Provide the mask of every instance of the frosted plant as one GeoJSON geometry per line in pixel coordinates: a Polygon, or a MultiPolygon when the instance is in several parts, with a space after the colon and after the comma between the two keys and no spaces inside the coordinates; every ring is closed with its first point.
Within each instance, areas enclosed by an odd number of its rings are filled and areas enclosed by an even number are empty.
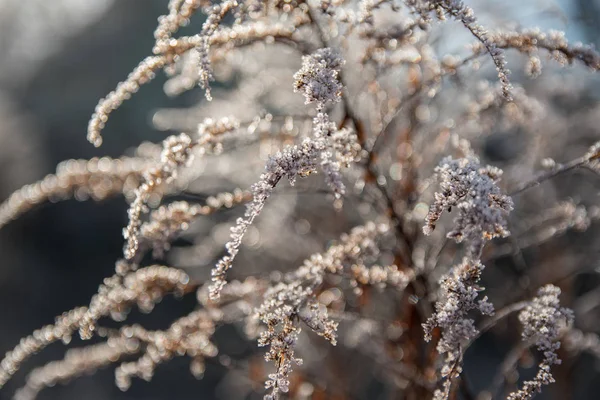
{"type": "MultiPolygon", "coordinates": [[[[198,98],[196,105],[159,110],[150,121],[166,135],[160,143],[142,143],[122,157],[65,161],[51,174],[16,191],[0,205],[0,227],[7,230],[16,218],[40,205],[71,199],[102,201],[122,194],[129,208],[123,256],[84,306],[75,307],[21,340],[0,362],[0,397],[21,383],[15,397],[30,400],[46,388],[114,364],[116,387],[127,391],[136,379],[151,381],[164,372],[160,367],[177,357],[185,357],[191,374],[200,380],[206,371],[221,380],[214,396],[236,399],[265,395],[265,399],[366,398],[381,392],[408,399],[498,398],[507,382],[515,385],[523,350],[535,344],[542,356],[537,376],[508,397],[527,400],[555,378],[550,373],[563,335],[561,358],[572,360],[583,351],[598,355],[595,313],[600,303],[591,250],[597,247],[599,148],[596,82],[583,73],[597,71],[600,57],[593,47],[567,41],[565,34],[533,28],[511,29],[504,20],[519,21],[528,5],[476,3],[478,19],[467,1],[453,0],[244,0],[170,0],[157,22],[150,51],[131,73],[98,103],[88,124],[88,140],[99,147],[112,115],[143,86],[164,72],[167,97],[191,91],[179,105],[198,98]],[[517,312],[523,325],[523,340],[502,358],[494,352],[473,355],[482,334],[492,343],[513,339],[503,328],[517,312]],[[19,369],[28,367],[28,359],[57,341],[69,344],[78,332],[83,345],[32,371],[22,383],[19,369]],[[563,285],[581,322],[580,331],[571,328],[572,314],[558,304],[558,290],[551,283],[563,285]],[[489,389],[476,393],[488,375],[470,372],[484,364],[501,366],[489,389]],[[133,309],[170,319],[159,329],[149,328],[133,309]],[[177,312],[177,301],[157,306],[168,295],[186,298],[187,313],[177,312]],[[526,72],[508,79],[507,61],[526,72]],[[457,42],[462,30],[474,43],[465,47],[457,42]],[[486,21],[497,30],[488,32],[478,21],[486,21]],[[446,19],[457,20],[456,24],[437,24],[446,19]],[[193,91],[205,92],[202,100],[193,91]]],[[[577,392],[567,384],[548,387],[554,397],[569,398],[577,392]]],[[[27,237],[31,215],[7,239],[27,237]]],[[[29,163],[30,153],[17,151],[6,159],[29,163]]],[[[594,378],[598,370],[586,365],[580,379],[594,378]]],[[[8,160],[1,170],[10,175],[17,168],[8,160]]],[[[0,138],[16,128],[0,123],[0,138]]],[[[31,283],[41,275],[27,273],[31,283]]],[[[25,292],[31,285],[13,286],[25,292]]]]}
{"type": "Polygon", "coordinates": [[[49,363],[44,366],[35,369],[29,374],[25,386],[15,393],[15,400],[34,400],[39,392],[46,387],[51,387],[60,382],[66,382],[74,378],[90,373],[92,373],[101,368],[109,365],[129,355],[137,353],[140,347],[139,341],[133,338],[120,338],[110,339],[106,342],[101,343],[82,348],[77,348],[67,351],[63,360],[55,361],[49,363]]]}
{"type": "Polygon", "coordinates": [[[72,198],[83,200],[90,198],[100,201],[121,193],[130,198],[142,179],[142,175],[155,161],[151,159],[126,157],[115,159],[105,157],[86,160],[71,160],[65,161],[58,165],[55,174],[48,175],[42,180],[34,184],[26,186],[11,195],[0,207],[0,227],[37,205],[44,202],[72,198]]]}
{"type": "Polygon", "coordinates": [[[508,236],[505,215],[514,208],[511,198],[502,194],[497,184],[502,174],[501,170],[490,166],[481,167],[477,158],[470,157],[456,160],[451,158],[445,158],[436,169],[442,192],[435,192],[435,202],[431,206],[423,230],[425,234],[430,234],[435,228],[437,222],[444,211],[451,211],[453,206],[458,208],[458,214],[454,221],[455,227],[447,236],[458,242],[467,241],[469,254],[474,258],[478,258],[486,241],[499,236],[508,236]]]}
{"type": "Polygon", "coordinates": [[[125,250],[125,255],[127,259],[133,258],[139,246],[138,239],[139,227],[141,223],[140,217],[142,213],[146,211],[146,204],[150,197],[163,182],[169,182],[175,179],[178,168],[184,166],[190,162],[192,156],[191,151],[193,146],[191,137],[183,133],[178,136],[172,136],[165,140],[159,166],[147,172],[145,176],[145,182],[135,191],[135,198],[131,205],[128,213],[129,217],[129,223],[123,232],[124,238],[128,241],[125,250]]]}
{"type": "Polygon", "coordinates": [[[336,102],[340,101],[342,89],[343,87],[338,78],[340,69],[343,65],[344,61],[335,51],[330,48],[323,48],[308,56],[303,57],[302,67],[294,76],[294,90],[303,94],[306,99],[306,104],[316,102],[318,111],[323,112],[327,102],[336,102]]]}
{"type": "Polygon", "coordinates": [[[325,109],[328,102],[340,102],[343,88],[339,78],[340,70],[345,62],[332,48],[323,48],[308,56],[303,57],[302,67],[294,76],[294,90],[302,93],[306,99],[306,104],[316,102],[317,114],[313,121],[313,137],[320,142],[324,148],[320,152],[320,165],[325,176],[326,182],[339,200],[346,191],[340,175],[340,160],[333,160],[333,152],[340,154],[335,156],[339,158],[347,165],[357,152],[356,145],[357,138],[347,128],[338,131],[325,109]]]}
{"type": "Polygon", "coordinates": [[[560,330],[573,322],[573,312],[569,309],[560,307],[559,296],[561,292],[557,286],[547,285],[539,289],[537,295],[531,302],[519,315],[519,320],[523,326],[522,337],[524,341],[532,341],[543,356],[543,360],[539,365],[539,369],[534,379],[524,383],[522,388],[508,396],[508,400],[527,400],[532,398],[536,393],[541,391],[542,386],[553,383],[554,379],[550,371],[552,365],[561,363],[556,352],[560,347],[560,330]]]}
{"type": "Polygon", "coordinates": [[[423,326],[425,330],[425,340],[429,342],[432,338],[432,331],[436,326],[442,329],[441,338],[437,345],[437,349],[440,354],[445,355],[445,359],[441,374],[445,378],[444,391],[436,395],[441,399],[448,398],[453,379],[459,376],[462,369],[462,348],[469,341],[478,335],[474,320],[469,317],[469,313],[475,309],[483,315],[494,315],[494,306],[488,301],[487,296],[477,301],[478,293],[484,289],[478,285],[484,267],[480,262],[465,258],[462,263],[452,268],[449,274],[440,279],[440,298],[436,304],[436,311],[423,326]]]}
{"type": "MultiPolygon", "coordinates": [[[[536,78],[541,72],[541,61],[537,55],[541,49],[548,52],[551,57],[561,65],[572,64],[576,61],[580,61],[591,69],[596,70],[600,69],[600,59],[595,51],[593,47],[580,44],[573,45],[569,43],[565,36],[564,32],[557,31],[543,32],[539,29],[524,29],[526,30],[515,32],[496,32],[489,34],[489,40],[493,42],[498,48],[507,49],[517,49],[527,54],[531,54],[528,67],[538,72],[532,75],[536,78]]],[[[473,46],[473,51],[478,52],[483,50],[483,45],[480,43],[473,46]]]]}
{"type": "Polygon", "coordinates": [[[317,142],[307,138],[300,147],[296,146],[286,149],[270,158],[265,168],[266,172],[261,175],[261,179],[251,187],[251,191],[253,195],[253,200],[249,202],[243,218],[238,218],[236,226],[231,229],[231,239],[226,245],[228,254],[219,261],[212,272],[213,285],[211,289],[211,297],[217,300],[220,292],[226,283],[225,274],[232,264],[238,252],[244,235],[256,217],[260,214],[272,192],[282,177],[287,177],[293,186],[297,176],[306,176],[316,171],[315,159],[319,150],[317,142]]]}
{"type": "Polygon", "coordinates": [[[421,12],[427,8],[431,8],[437,12],[438,17],[442,18],[446,14],[458,20],[478,39],[480,43],[491,57],[497,70],[499,79],[501,83],[503,94],[508,101],[512,100],[511,92],[512,88],[508,77],[509,72],[506,68],[506,62],[502,50],[490,39],[487,31],[478,22],[472,9],[464,4],[463,0],[412,0],[406,2],[414,6],[421,12]]]}
{"type": "Polygon", "coordinates": [[[129,209],[129,223],[122,233],[127,242],[124,252],[126,259],[132,259],[138,250],[139,242],[139,230],[141,223],[141,215],[148,210],[146,204],[153,195],[161,196],[161,185],[171,183],[176,180],[179,169],[190,165],[194,158],[194,149],[198,148],[202,151],[218,145],[224,134],[232,131],[240,127],[236,120],[227,117],[222,120],[216,121],[209,119],[200,124],[198,130],[198,139],[194,140],[187,134],[183,133],[169,137],[164,141],[159,164],[145,172],[143,184],[139,186],[135,192],[135,197],[129,209]]]}
{"type": "Polygon", "coordinates": [[[115,372],[116,385],[123,390],[127,390],[131,384],[131,377],[137,376],[147,381],[151,380],[157,366],[171,359],[177,355],[187,355],[193,358],[190,369],[195,376],[202,376],[204,369],[204,358],[217,356],[218,351],[215,345],[211,342],[210,338],[214,334],[216,322],[220,321],[222,314],[217,311],[212,313],[204,310],[198,310],[176,321],[165,331],[148,331],[140,326],[135,326],[122,328],[124,337],[131,337],[146,345],[142,355],[135,361],[122,363],[115,372]]]}
{"type": "Polygon", "coordinates": [[[88,139],[94,146],[99,147],[103,140],[100,133],[104,128],[108,119],[108,115],[120,107],[125,100],[138,91],[140,86],[154,78],[155,70],[165,67],[165,60],[157,56],[149,56],[141,62],[135,70],[131,72],[126,81],[120,83],[115,90],[110,93],[103,99],[98,104],[88,126],[88,139]]]}
{"type": "MultiPolygon", "coordinates": [[[[320,168],[324,173],[326,181],[338,198],[344,193],[344,186],[341,180],[339,162],[332,160],[330,137],[336,130],[335,124],[331,122],[324,108],[328,101],[339,101],[342,87],[338,80],[339,69],[343,64],[343,59],[326,47],[303,59],[303,68],[294,76],[296,80],[295,89],[303,91],[308,103],[317,102],[318,113],[313,122],[313,137],[305,139],[301,146],[295,146],[285,149],[269,159],[260,180],[252,186],[253,200],[248,204],[244,218],[239,218],[231,231],[231,239],[226,245],[227,255],[220,260],[212,272],[213,285],[210,296],[217,298],[226,282],[225,277],[226,272],[231,266],[238,252],[243,238],[248,228],[261,212],[266,202],[282,177],[287,177],[292,186],[298,177],[308,176],[316,171],[316,158],[321,157],[320,168]]],[[[353,136],[346,131],[335,135],[337,145],[341,152],[341,158],[347,160],[349,149],[354,147],[353,136]]]]}
{"type": "Polygon", "coordinates": [[[401,291],[405,289],[415,277],[414,271],[402,271],[395,265],[383,267],[376,265],[368,267],[362,264],[358,263],[352,265],[352,272],[355,281],[353,285],[370,285],[382,288],[389,287],[397,288],[401,291]]]}
{"type": "Polygon", "coordinates": [[[158,259],[163,258],[165,253],[170,249],[171,242],[182,232],[188,229],[190,224],[200,216],[206,216],[214,213],[223,208],[231,208],[238,204],[250,201],[252,197],[250,192],[245,192],[241,190],[236,190],[232,193],[221,193],[208,198],[205,205],[190,204],[184,201],[173,202],[159,208],[151,213],[149,221],[141,225],[140,232],[142,246],[150,246],[153,250],[153,256],[158,259]]]}
{"type": "Polygon", "coordinates": [[[219,4],[212,6],[209,11],[207,19],[204,23],[200,34],[201,40],[198,50],[200,54],[200,60],[199,83],[202,88],[206,90],[206,97],[208,101],[212,100],[210,86],[210,81],[214,80],[209,57],[210,43],[210,37],[214,34],[225,15],[236,8],[239,3],[235,0],[227,0],[219,4]]]}
{"type": "Polygon", "coordinates": [[[31,335],[22,339],[18,346],[6,354],[1,364],[0,385],[4,384],[16,371],[22,362],[49,345],[57,341],[70,342],[74,332],[79,330],[82,338],[91,338],[95,328],[95,323],[100,317],[109,316],[119,319],[126,315],[132,305],[136,304],[145,311],[150,312],[156,302],[160,301],[165,293],[176,292],[183,294],[189,285],[189,276],[180,270],[158,266],[151,266],[140,269],[125,276],[123,284],[116,284],[120,281],[115,277],[106,279],[105,284],[101,286],[97,295],[93,297],[89,307],[79,307],[63,314],[57,318],[54,324],[45,326],[31,335]]]}
{"type": "MultiPolygon", "coordinates": [[[[270,374],[265,386],[270,392],[265,399],[280,399],[280,394],[289,392],[289,377],[293,363],[301,365],[302,359],[295,355],[295,348],[301,329],[298,323],[302,322],[315,333],[323,337],[333,345],[337,343],[336,331],[339,324],[330,319],[326,308],[320,305],[316,297],[317,289],[324,283],[325,273],[341,275],[348,264],[359,263],[376,248],[376,240],[389,229],[385,226],[377,226],[370,224],[364,227],[356,227],[347,235],[342,236],[340,243],[332,246],[323,254],[315,254],[298,269],[285,277],[284,281],[268,289],[265,294],[263,303],[257,308],[256,317],[268,328],[260,334],[259,346],[270,346],[264,359],[277,363],[277,373],[270,374]]],[[[366,284],[372,283],[362,280],[366,284]]]]}
{"type": "Polygon", "coordinates": [[[423,326],[425,330],[425,341],[431,341],[434,327],[441,327],[442,334],[437,346],[438,352],[446,357],[440,374],[445,378],[443,389],[436,392],[435,399],[449,399],[452,381],[460,375],[462,368],[463,347],[479,334],[473,319],[469,318],[469,311],[476,310],[483,315],[493,315],[495,309],[486,296],[477,302],[478,292],[484,289],[478,285],[484,267],[481,263],[480,258],[485,242],[497,236],[508,236],[505,217],[513,206],[511,198],[501,193],[496,183],[502,174],[500,169],[488,166],[481,167],[477,158],[470,156],[460,159],[445,158],[435,170],[442,192],[435,192],[435,203],[431,205],[426,218],[427,223],[423,229],[425,234],[431,234],[444,210],[452,211],[452,207],[457,207],[459,211],[454,221],[454,229],[446,235],[458,242],[466,241],[467,245],[466,255],[461,264],[451,269],[450,273],[440,280],[440,292],[434,313],[423,326]]]}
{"type": "Polygon", "coordinates": [[[72,334],[77,328],[80,320],[87,310],[87,307],[81,307],[64,313],[56,319],[54,324],[45,326],[35,332],[31,335],[22,339],[19,344],[12,350],[7,352],[1,364],[0,383],[3,386],[18,369],[25,360],[51,343],[61,340],[67,343],[71,340],[72,334]]]}

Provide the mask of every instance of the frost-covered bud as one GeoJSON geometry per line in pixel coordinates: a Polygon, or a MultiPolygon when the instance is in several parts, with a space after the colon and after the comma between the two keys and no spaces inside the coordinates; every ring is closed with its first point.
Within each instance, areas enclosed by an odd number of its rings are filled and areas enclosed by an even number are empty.
{"type": "Polygon", "coordinates": [[[426,218],[426,224],[423,229],[424,233],[428,235],[435,229],[437,222],[445,210],[451,211],[453,207],[457,207],[459,211],[454,221],[454,228],[447,236],[458,242],[465,241],[469,243],[468,251],[473,257],[477,258],[487,240],[500,236],[504,237],[509,235],[505,216],[513,207],[512,199],[508,196],[501,193],[497,183],[502,174],[501,170],[492,166],[481,167],[477,158],[473,157],[454,159],[448,157],[443,160],[435,170],[439,179],[441,192],[435,192],[435,202],[431,206],[426,218]]]}
{"type": "Polygon", "coordinates": [[[484,315],[492,315],[494,311],[493,305],[488,301],[487,296],[477,301],[478,293],[484,289],[478,285],[484,266],[480,262],[464,258],[462,263],[452,269],[449,274],[443,277],[440,282],[441,289],[440,298],[436,305],[436,311],[424,325],[426,341],[431,339],[431,331],[436,327],[442,328],[442,337],[438,345],[438,351],[442,354],[447,354],[450,360],[454,360],[459,356],[458,352],[462,344],[476,336],[478,332],[474,325],[474,321],[467,314],[472,310],[477,310],[484,315]]]}
{"type": "Polygon", "coordinates": [[[573,322],[573,311],[567,308],[560,307],[559,296],[561,292],[559,288],[549,284],[539,289],[536,297],[519,313],[519,319],[523,327],[522,337],[524,341],[533,341],[537,348],[543,355],[544,359],[539,365],[539,369],[534,379],[524,382],[522,389],[512,393],[508,396],[507,400],[528,400],[541,390],[543,386],[554,382],[554,378],[551,373],[551,366],[561,362],[556,352],[561,346],[559,339],[561,330],[573,322]]]}
{"type": "Polygon", "coordinates": [[[425,332],[425,341],[431,341],[433,329],[437,327],[441,328],[441,337],[436,349],[441,354],[446,356],[440,374],[447,379],[443,383],[444,391],[437,390],[434,399],[447,400],[452,380],[460,374],[461,370],[460,362],[462,358],[462,352],[463,346],[479,334],[474,321],[469,315],[472,310],[476,310],[483,315],[494,315],[494,306],[488,301],[487,297],[477,300],[479,292],[484,289],[478,285],[484,267],[479,261],[470,259],[465,257],[461,264],[457,265],[445,276],[440,281],[440,292],[439,299],[435,306],[435,312],[423,325],[425,332]]]}
{"type": "Polygon", "coordinates": [[[329,48],[323,48],[308,56],[304,56],[302,67],[294,76],[294,88],[296,92],[302,92],[306,99],[306,104],[316,102],[322,106],[328,101],[337,102],[340,100],[343,87],[339,79],[339,71],[344,61],[335,51],[329,48]]]}
{"type": "Polygon", "coordinates": [[[528,76],[532,78],[536,78],[541,75],[542,69],[542,64],[540,58],[534,55],[529,57],[528,61],[525,68],[525,71],[528,76]]]}
{"type": "Polygon", "coordinates": [[[555,352],[561,344],[557,341],[560,331],[566,324],[570,324],[573,319],[573,314],[571,310],[560,306],[559,296],[561,291],[558,287],[551,285],[547,285],[539,289],[537,295],[531,302],[519,315],[519,320],[523,326],[523,330],[522,334],[523,340],[534,340],[538,350],[544,353],[545,358],[551,364],[555,364],[560,362],[555,352]]]}

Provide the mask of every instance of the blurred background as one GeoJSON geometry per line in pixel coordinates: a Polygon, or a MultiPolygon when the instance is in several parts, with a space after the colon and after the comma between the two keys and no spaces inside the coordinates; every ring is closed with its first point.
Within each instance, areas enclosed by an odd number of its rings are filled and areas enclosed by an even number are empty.
{"type": "MultiPolygon", "coordinates": [[[[164,77],[160,75],[110,117],[104,146],[97,150],[86,141],[85,134],[89,118],[98,100],[116,86],[151,50],[157,17],[165,12],[167,0],[0,0],[0,200],[6,199],[11,192],[54,171],[56,164],[63,160],[107,155],[117,157],[146,139],[157,143],[167,135],[152,128],[152,116],[157,109],[193,106],[203,98],[203,90],[193,90],[175,98],[167,98],[162,91],[164,77]]],[[[127,221],[127,204],[121,197],[99,203],[69,201],[37,207],[0,230],[0,354],[8,351],[24,336],[43,325],[52,322],[55,316],[75,306],[87,304],[103,278],[112,274],[115,260],[121,256],[123,243],[121,232],[127,221]]],[[[220,365],[209,366],[204,379],[198,382],[189,374],[187,360],[176,359],[159,367],[151,384],[135,379],[130,391],[124,393],[115,388],[112,368],[99,371],[96,375],[43,391],[39,399],[208,399],[219,395],[225,368],[220,365]]],[[[525,26],[551,27],[567,31],[568,39],[598,44],[600,39],[600,0],[566,0],[537,2],[488,1],[468,2],[478,11],[483,7],[500,10],[512,3],[510,18],[517,18],[525,26]]],[[[181,300],[165,299],[151,315],[140,317],[149,328],[164,328],[172,320],[189,312],[196,305],[193,296],[181,300]]],[[[0,399],[7,399],[22,382],[27,370],[63,355],[63,345],[55,344],[28,362],[0,393],[0,399]]],[[[600,381],[588,381],[576,391],[576,398],[595,399],[600,391],[600,381]]],[[[226,332],[216,337],[239,354],[250,351],[242,341],[226,342],[236,333],[226,332]]],[[[499,142],[490,144],[492,155],[511,148],[502,137],[499,142]]],[[[481,359],[471,361],[485,367],[487,360],[481,359]]]]}

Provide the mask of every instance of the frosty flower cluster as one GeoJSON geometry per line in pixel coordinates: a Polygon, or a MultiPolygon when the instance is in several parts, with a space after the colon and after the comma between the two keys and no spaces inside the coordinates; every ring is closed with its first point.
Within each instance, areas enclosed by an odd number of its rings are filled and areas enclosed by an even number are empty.
{"type": "Polygon", "coordinates": [[[294,90],[303,94],[306,99],[306,104],[316,102],[320,111],[327,102],[337,102],[340,100],[343,86],[339,79],[339,72],[345,61],[332,48],[323,48],[308,56],[304,56],[302,60],[302,67],[294,76],[295,81],[294,86],[294,90]]]}
{"type": "Polygon", "coordinates": [[[499,236],[508,236],[505,216],[513,207],[512,199],[508,196],[502,194],[497,184],[502,174],[501,170],[492,166],[481,167],[478,159],[470,157],[459,159],[445,158],[436,169],[441,191],[435,193],[435,201],[431,206],[423,230],[425,234],[430,234],[444,211],[451,211],[453,207],[458,208],[458,214],[454,221],[454,230],[448,233],[448,237],[460,242],[464,240],[468,242],[469,246],[468,250],[473,257],[478,258],[486,241],[499,236]]]}
{"type": "Polygon", "coordinates": [[[538,372],[533,380],[524,382],[522,389],[509,395],[508,400],[529,400],[537,393],[541,391],[542,386],[553,383],[554,379],[550,371],[551,366],[561,362],[556,352],[561,346],[559,339],[562,330],[573,322],[573,312],[569,309],[560,306],[559,297],[561,291],[557,286],[547,285],[539,289],[537,295],[519,315],[519,320],[523,326],[522,337],[524,341],[532,341],[543,356],[543,360],[540,364],[538,372]]]}
{"type": "Polygon", "coordinates": [[[320,166],[325,176],[326,182],[338,199],[344,195],[345,189],[340,172],[341,164],[347,165],[355,159],[360,149],[356,136],[349,128],[337,129],[336,124],[332,122],[325,108],[326,102],[336,102],[340,101],[343,87],[340,78],[340,69],[345,61],[333,50],[329,48],[323,48],[308,56],[303,57],[303,67],[295,74],[294,90],[302,92],[306,99],[306,104],[317,102],[317,114],[313,121],[313,136],[319,146],[320,166]]]}
{"type": "MultiPolygon", "coordinates": [[[[465,258],[461,263],[453,268],[450,273],[441,279],[440,284],[441,290],[440,299],[437,303],[435,312],[424,325],[426,340],[431,340],[431,332],[436,327],[440,327],[442,331],[442,337],[438,343],[438,351],[447,356],[447,366],[461,358],[461,345],[476,336],[478,332],[474,324],[474,320],[468,317],[470,311],[477,310],[483,315],[491,315],[495,312],[493,306],[485,296],[478,301],[479,292],[484,289],[478,285],[484,267],[479,261],[475,261],[465,258]]],[[[449,371],[441,371],[444,376],[448,375],[449,371]]]]}
{"type": "MultiPolygon", "coordinates": [[[[369,224],[363,227],[356,227],[347,235],[341,236],[340,243],[332,246],[323,254],[314,254],[299,268],[286,276],[284,281],[268,289],[264,296],[264,301],[257,309],[256,316],[268,328],[260,334],[259,346],[269,346],[269,350],[265,356],[266,361],[275,361],[278,372],[270,374],[265,386],[270,392],[267,399],[278,399],[281,393],[286,393],[289,389],[289,377],[292,367],[292,361],[299,365],[303,360],[295,356],[295,346],[301,329],[298,323],[303,322],[308,328],[334,345],[338,342],[336,332],[338,323],[330,319],[326,308],[318,302],[316,297],[317,291],[324,281],[326,273],[340,275],[348,265],[362,264],[365,257],[377,251],[377,239],[388,231],[388,227],[369,224]]],[[[371,282],[363,281],[366,285],[371,282]]]]}

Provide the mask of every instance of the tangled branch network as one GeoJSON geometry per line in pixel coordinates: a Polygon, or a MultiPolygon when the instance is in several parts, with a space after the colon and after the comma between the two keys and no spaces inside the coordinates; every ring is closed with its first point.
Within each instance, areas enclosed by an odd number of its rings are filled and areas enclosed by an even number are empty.
{"type": "MultiPolygon", "coordinates": [[[[597,244],[599,147],[598,102],[577,108],[577,124],[560,107],[563,67],[572,66],[569,99],[574,104],[587,98],[600,58],[594,47],[569,43],[563,33],[534,29],[487,31],[471,8],[459,0],[223,0],[169,0],[165,15],[159,16],[152,51],[113,91],[100,100],[89,122],[87,138],[96,148],[110,138],[110,116],[160,71],[168,75],[164,91],[170,97],[198,89],[206,95],[195,108],[159,110],[152,119],[156,129],[177,132],[157,144],[143,143],[127,157],[64,161],[52,175],[17,191],[0,205],[0,227],[41,203],[68,199],[101,201],[122,194],[129,204],[123,256],[86,305],[69,310],[19,342],[0,362],[0,391],[29,358],[55,342],[70,343],[74,336],[95,342],[68,350],[64,358],[33,369],[14,398],[33,399],[44,389],[114,364],[117,387],[126,391],[137,378],[151,382],[159,366],[178,356],[190,358],[190,373],[199,378],[216,363],[226,367],[224,398],[368,398],[374,389],[401,399],[529,399],[559,378],[569,379],[559,364],[584,352],[600,355],[600,345],[592,324],[577,325],[578,318],[588,319],[600,303],[600,295],[589,297],[596,305],[580,307],[577,299],[587,298],[576,283],[579,278],[598,283],[571,237],[589,231],[588,247],[597,244]],[[196,294],[196,308],[161,331],[126,322],[133,307],[149,314],[166,295],[189,296],[196,294]],[[219,346],[219,327],[234,326],[240,340],[258,343],[253,353],[237,359],[219,346]],[[483,356],[498,367],[496,377],[472,385],[469,372],[483,356]],[[486,340],[516,343],[504,358],[486,353],[478,343],[486,340]],[[540,361],[532,379],[520,378],[527,358],[540,361]],[[567,184],[551,186],[567,173],[579,177],[567,184]],[[519,321],[522,341],[505,330],[519,321]],[[507,60],[525,72],[509,74],[507,60]]],[[[575,396],[557,390],[556,398],[575,396]]]]}

